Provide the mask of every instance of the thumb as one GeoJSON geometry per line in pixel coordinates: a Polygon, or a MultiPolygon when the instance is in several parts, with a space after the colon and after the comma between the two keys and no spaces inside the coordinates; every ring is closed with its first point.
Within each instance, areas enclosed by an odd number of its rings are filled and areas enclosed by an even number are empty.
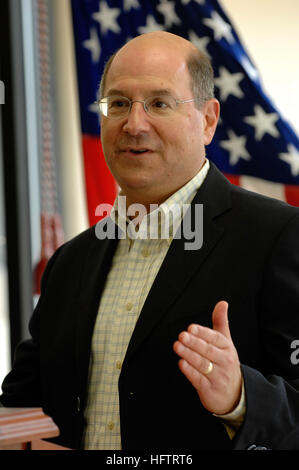
{"type": "Polygon", "coordinates": [[[212,314],[213,329],[221,333],[228,338],[231,339],[230,331],[229,327],[228,318],[228,303],[225,301],[221,301],[216,304],[212,314]]]}

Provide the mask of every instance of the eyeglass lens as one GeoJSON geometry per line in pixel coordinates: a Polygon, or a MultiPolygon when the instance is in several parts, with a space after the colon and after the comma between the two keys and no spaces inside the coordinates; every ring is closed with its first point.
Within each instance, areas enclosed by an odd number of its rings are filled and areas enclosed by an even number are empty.
{"type": "Polygon", "coordinates": [[[176,101],[172,96],[168,95],[162,95],[158,96],[150,97],[143,101],[132,101],[125,97],[119,96],[110,96],[102,99],[99,103],[100,110],[103,115],[110,118],[120,118],[126,116],[130,111],[131,107],[135,102],[139,102],[144,104],[144,108],[150,115],[157,116],[167,116],[175,111],[177,105],[176,101]]]}

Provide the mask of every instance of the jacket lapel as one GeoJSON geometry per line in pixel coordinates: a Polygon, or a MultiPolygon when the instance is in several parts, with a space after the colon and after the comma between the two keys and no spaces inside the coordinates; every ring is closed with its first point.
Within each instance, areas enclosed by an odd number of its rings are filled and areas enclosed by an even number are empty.
{"type": "Polygon", "coordinates": [[[191,212],[191,220],[194,220],[194,216],[196,204],[203,204],[203,243],[201,248],[197,250],[185,250],[185,243],[190,241],[183,238],[179,239],[174,239],[151,289],[138,320],[129,344],[123,367],[127,363],[143,342],[156,324],[167,312],[170,307],[181,293],[190,279],[200,269],[203,262],[212,252],[214,248],[223,235],[224,230],[219,223],[215,223],[216,218],[231,208],[230,188],[230,184],[212,163],[211,168],[207,176],[205,181],[195,197],[189,209],[191,212]]]}
{"type": "MultiPolygon", "coordinates": [[[[105,280],[109,271],[114,253],[117,245],[117,239],[108,239],[98,240],[95,231],[95,227],[90,229],[90,244],[81,275],[81,283],[80,292],[78,296],[78,303],[76,307],[77,315],[76,360],[78,371],[79,386],[83,392],[87,380],[91,346],[91,341],[95,322],[98,310],[101,294],[105,284],[105,280]]],[[[110,229],[114,225],[109,217],[108,222],[110,229]]],[[[100,224],[107,223],[105,218],[100,224]]]]}

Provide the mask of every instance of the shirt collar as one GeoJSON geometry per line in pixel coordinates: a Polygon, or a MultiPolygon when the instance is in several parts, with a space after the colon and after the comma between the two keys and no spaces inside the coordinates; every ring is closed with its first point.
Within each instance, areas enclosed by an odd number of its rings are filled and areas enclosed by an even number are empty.
{"type": "Polygon", "coordinates": [[[132,241],[136,239],[165,239],[170,244],[190,204],[199,188],[205,179],[210,167],[209,160],[206,159],[204,164],[197,174],[187,183],[172,195],[159,206],[146,215],[144,207],[144,216],[138,216],[139,223],[137,228],[132,220],[126,215],[126,203],[125,196],[120,192],[115,201],[110,215],[115,224],[119,226],[123,232],[127,234],[128,238],[132,241]]]}

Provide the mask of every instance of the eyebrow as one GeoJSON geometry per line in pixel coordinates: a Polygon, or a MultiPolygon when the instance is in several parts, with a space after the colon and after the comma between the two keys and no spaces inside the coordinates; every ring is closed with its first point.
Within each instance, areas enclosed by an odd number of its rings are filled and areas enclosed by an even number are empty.
{"type": "MultiPolygon", "coordinates": [[[[163,89],[153,89],[148,92],[148,96],[165,95],[172,95],[173,93],[173,91],[169,89],[165,88],[163,89]]],[[[106,96],[118,95],[119,96],[125,96],[128,94],[123,90],[115,89],[111,89],[108,91],[106,96]]]]}

